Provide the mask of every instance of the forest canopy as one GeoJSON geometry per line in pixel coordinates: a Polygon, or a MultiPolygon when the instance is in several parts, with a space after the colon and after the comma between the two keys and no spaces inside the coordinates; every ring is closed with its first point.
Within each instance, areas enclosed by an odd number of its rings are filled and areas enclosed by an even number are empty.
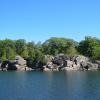
{"type": "Polygon", "coordinates": [[[23,39],[15,40],[6,39],[4,40],[0,40],[0,58],[2,61],[7,60],[14,60],[16,55],[19,55],[26,59],[32,59],[33,61],[38,60],[43,61],[44,56],[47,55],[53,55],[53,56],[58,54],[61,53],[65,54],[66,55],[73,56],[79,54],[84,55],[91,58],[96,60],[100,60],[100,39],[99,39],[92,37],[85,37],[85,39],[79,42],[79,43],[71,39],[61,38],[53,37],[47,40],[43,43],[40,42],[36,44],[32,41],[33,42],[25,42],[27,41],[23,39]]]}

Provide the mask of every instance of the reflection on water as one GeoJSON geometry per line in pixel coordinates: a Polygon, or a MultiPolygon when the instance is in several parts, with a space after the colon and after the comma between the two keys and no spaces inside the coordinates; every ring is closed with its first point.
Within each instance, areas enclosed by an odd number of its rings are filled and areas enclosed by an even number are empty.
{"type": "Polygon", "coordinates": [[[89,72],[72,71],[66,72],[66,71],[64,72],[0,72],[0,100],[100,100],[100,78],[99,78],[100,73],[99,71],[89,72]]]}

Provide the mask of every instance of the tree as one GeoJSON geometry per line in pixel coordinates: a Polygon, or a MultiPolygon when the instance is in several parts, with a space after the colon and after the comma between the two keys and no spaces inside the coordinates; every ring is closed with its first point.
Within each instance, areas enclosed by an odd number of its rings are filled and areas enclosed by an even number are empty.
{"type": "Polygon", "coordinates": [[[30,42],[27,44],[28,52],[27,65],[29,67],[33,69],[39,70],[38,69],[40,70],[41,69],[42,71],[43,67],[44,63],[45,65],[44,55],[41,50],[41,49],[40,45],[35,45],[34,42],[30,42]]]}
{"type": "Polygon", "coordinates": [[[28,56],[30,58],[34,59],[35,57],[35,47],[36,49],[34,42],[28,42],[27,44],[28,56]]]}
{"type": "MultiPolygon", "coordinates": [[[[70,39],[60,38],[52,38],[43,43],[43,46],[42,44],[44,51],[44,53],[52,55],[55,55],[60,53],[69,54],[69,52],[68,52],[70,49],[71,48],[76,50],[77,42],[74,41],[70,39]]],[[[71,53],[71,52],[70,51],[70,53],[71,53]]]]}
{"type": "Polygon", "coordinates": [[[78,49],[80,53],[86,56],[91,57],[91,58],[100,60],[100,40],[96,38],[92,37],[85,37],[85,40],[81,41],[79,44],[78,49]]]}
{"type": "Polygon", "coordinates": [[[14,41],[7,39],[5,40],[0,41],[0,49],[1,51],[0,56],[2,60],[8,60],[6,59],[10,60],[13,60],[15,57],[15,46],[14,41]]]}
{"type": "Polygon", "coordinates": [[[16,40],[15,43],[16,50],[16,54],[21,56],[25,58],[27,58],[28,54],[27,50],[26,41],[23,39],[18,39],[20,40],[16,40]]]}

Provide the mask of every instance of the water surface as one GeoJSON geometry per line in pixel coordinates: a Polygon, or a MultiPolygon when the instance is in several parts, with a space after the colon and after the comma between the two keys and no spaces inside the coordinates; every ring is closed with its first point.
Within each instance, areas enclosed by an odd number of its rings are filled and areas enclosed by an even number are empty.
{"type": "Polygon", "coordinates": [[[0,72],[0,100],[100,100],[100,73],[99,71],[95,71],[91,72],[92,71],[86,72],[75,71],[77,72],[72,71],[70,72],[0,72]]]}

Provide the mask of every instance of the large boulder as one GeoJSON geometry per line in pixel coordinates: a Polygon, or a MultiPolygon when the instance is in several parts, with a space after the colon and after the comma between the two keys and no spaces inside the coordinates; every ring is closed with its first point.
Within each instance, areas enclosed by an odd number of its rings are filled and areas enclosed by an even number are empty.
{"type": "Polygon", "coordinates": [[[66,64],[67,66],[65,67],[73,67],[73,63],[74,65],[73,61],[67,60],[66,59],[66,64]]]}
{"type": "Polygon", "coordinates": [[[80,61],[80,68],[83,70],[88,70],[89,68],[89,67],[86,61],[82,61],[81,63],[80,61]]]}
{"type": "Polygon", "coordinates": [[[7,60],[8,61],[3,61],[1,64],[1,70],[4,71],[2,70],[7,70],[7,68],[9,61],[7,60]]]}
{"type": "Polygon", "coordinates": [[[26,60],[23,60],[25,59],[20,56],[16,56],[15,61],[16,59],[17,64],[21,66],[25,66],[26,64],[26,60]]]}
{"type": "Polygon", "coordinates": [[[99,65],[100,65],[100,61],[99,60],[95,60],[95,63],[99,65]]]}
{"type": "Polygon", "coordinates": [[[87,64],[90,70],[97,70],[98,68],[98,64],[93,63],[89,62],[87,62],[87,64]]]}
{"type": "Polygon", "coordinates": [[[54,63],[50,62],[48,63],[47,63],[46,67],[50,69],[53,69],[53,64],[54,63]]]}
{"type": "Polygon", "coordinates": [[[8,63],[7,70],[17,70],[16,62],[11,62],[9,61],[8,63]]]}
{"type": "Polygon", "coordinates": [[[66,67],[66,60],[70,59],[69,58],[63,54],[57,54],[59,55],[55,56],[53,60],[52,59],[53,64],[57,64],[57,65],[62,67],[66,67]]]}
{"type": "Polygon", "coordinates": [[[46,66],[42,66],[44,67],[43,71],[50,71],[51,69],[46,66]]]}
{"type": "Polygon", "coordinates": [[[1,65],[1,69],[4,70],[17,70],[16,63],[16,62],[11,61],[7,60],[5,61],[3,61],[1,65]]]}
{"type": "Polygon", "coordinates": [[[79,55],[74,57],[73,58],[73,62],[74,60],[75,64],[80,64],[82,62],[88,62],[89,60],[89,58],[81,55],[79,55]]]}

